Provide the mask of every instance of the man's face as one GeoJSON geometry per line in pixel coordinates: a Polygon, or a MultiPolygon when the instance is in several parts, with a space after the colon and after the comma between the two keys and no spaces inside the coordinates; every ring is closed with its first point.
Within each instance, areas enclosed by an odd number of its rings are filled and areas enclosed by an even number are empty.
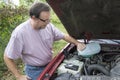
{"type": "Polygon", "coordinates": [[[39,18],[36,18],[36,26],[37,24],[36,29],[44,29],[50,21],[50,12],[48,11],[43,11],[42,13],[41,11],[39,18]]]}

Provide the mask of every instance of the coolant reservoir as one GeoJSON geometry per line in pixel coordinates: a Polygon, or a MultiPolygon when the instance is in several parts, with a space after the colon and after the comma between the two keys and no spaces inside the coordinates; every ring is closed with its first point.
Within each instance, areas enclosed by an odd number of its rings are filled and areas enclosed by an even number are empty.
{"type": "Polygon", "coordinates": [[[93,43],[86,44],[86,48],[82,51],[78,50],[78,55],[80,55],[84,57],[89,57],[100,52],[101,50],[100,44],[98,43],[97,43],[91,42],[93,43]]]}
{"type": "Polygon", "coordinates": [[[62,64],[58,67],[57,71],[58,75],[64,73],[69,72],[67,73],[72,73],[74,75],[78,73],[79,71],[80,73],[83,67],[83,62],[81,62],[78,60],[72,59],[68,59],[70,60],[64,60],[62,64]]]}

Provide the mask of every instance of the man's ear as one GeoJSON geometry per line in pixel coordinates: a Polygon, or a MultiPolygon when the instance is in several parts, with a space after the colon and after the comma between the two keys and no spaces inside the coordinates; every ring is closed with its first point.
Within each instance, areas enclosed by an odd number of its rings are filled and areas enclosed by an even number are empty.
{"type": "Polygon", "coordinates": [[[30,18],[35,19],[36,17],[34,15],[30,18]]]}

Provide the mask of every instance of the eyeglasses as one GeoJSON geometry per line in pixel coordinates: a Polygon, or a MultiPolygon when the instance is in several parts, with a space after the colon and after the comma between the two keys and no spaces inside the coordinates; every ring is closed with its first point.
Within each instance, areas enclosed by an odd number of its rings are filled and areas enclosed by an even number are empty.
{"type": "Polygon", "coordinates": [[[39,18],[37,18],[43,22],[47,23],[50,22],[50,19],[42,20],[44,19],[39,18]]]}

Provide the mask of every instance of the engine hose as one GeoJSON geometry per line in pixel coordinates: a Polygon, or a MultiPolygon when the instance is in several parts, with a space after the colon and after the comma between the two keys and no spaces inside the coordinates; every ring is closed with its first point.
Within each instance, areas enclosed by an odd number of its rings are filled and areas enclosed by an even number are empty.
{"type": "Polygon", "coordinates": [[[85,64],[83,67],[84,67],[85,75],[89,75],[88,74],[85,64]]]}
{"type": "Polygon", "coordinates": [[[92,71],[95,70],[99,71],[100,72],[101,72],[107,76],[110,76],[110,72],[102,66],[98,64],[92,64],[94,65],[89,65],[88,68],[88,75],[92,75],[92,71]]]}

